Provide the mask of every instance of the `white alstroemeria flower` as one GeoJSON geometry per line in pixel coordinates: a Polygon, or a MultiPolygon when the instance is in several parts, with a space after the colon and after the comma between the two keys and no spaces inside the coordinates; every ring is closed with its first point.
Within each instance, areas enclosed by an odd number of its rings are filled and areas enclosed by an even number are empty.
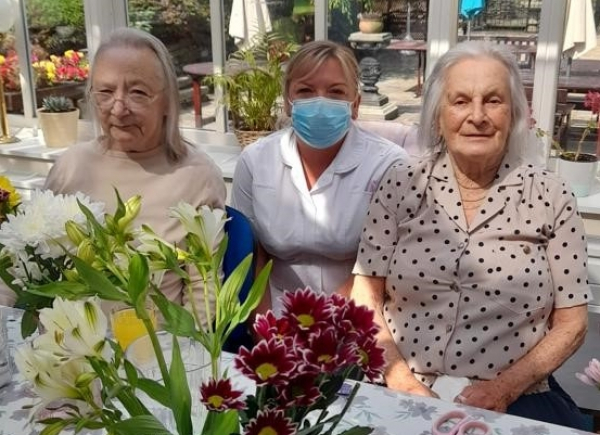
{"type": "Polygon", "coordinates": [[[66,398],[75,399],[83,399],[80,391],[75,386],[76,379],[82,374],[87,373],[92,373],[93,369],[85,359],[76,359],[64,361],[52,353],[39,349],[35,348],[29,343],[17,348],[14,359],[17,367],[19,371],[33,386],[38,395],[47,403],[53,400],[66,398]]]}
{"type": "Polygon", "coordinates": [[[70,220],[82,224],[87,220],[77,204],[77,199],[90,210],[99,221],[103,223],[104,204],[91,201],[88,197],[80,193],[73,195],[56,195],[50,191],[43,191],[37,190],[32,193],[31,199],[22,204],[15,215],[9,215],[7,220],[0,229],[0,244],[4,247],[2,252],[14,255],[23,251],[27,246],[35,248],[35,253],[43,258],[56,258],[65,254],[61,245],[73,252],[75,248],[66,235],[65,223],[70,220]]]}
{"type": "Polygon", "coordinates": [[[198,211],[188,203],[181,202],[175,207],[170,208],[170,216],[179,219],[185,230],[188,232],[196,235],[205,242],[206,246],[214,252],[218,247],[223,237],[225,224],[228,219],[225,210],[216,208],[212,209],[205,205],[201,206],[198,211]]]}
{"type": "Polygon", "coordinates": [[[66,358],[73,358],[89,356],[99,356],[107,360],[110,350],[105,338],[107,333],[108,321],[100,306],[100,301],[96,296],[85,300],[72,301],[56,298],[53,302],[53,307],[40,310],[40,322],[46,328],[46,332],[34,340],[35,346],[41,349],[46,349],[66,358]]]}

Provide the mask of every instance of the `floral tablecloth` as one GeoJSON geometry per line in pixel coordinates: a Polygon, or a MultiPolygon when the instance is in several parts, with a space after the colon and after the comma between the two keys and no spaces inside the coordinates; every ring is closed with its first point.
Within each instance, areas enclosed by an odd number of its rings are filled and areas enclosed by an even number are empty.
{"type": "MultiPolygon", "coordinates": [[[[471,415],[484,421],[492,427],[494,435],[568,435],[589,433],[564,427],[468,407],[464,407],[437,399],[402,394],[388,389],[368,384],[362,384],[343,422],[339,427],[339,432],[354,425],[366,425],[374,428],[373,435],[396,435],[400,434],[419,435],[432,435],[432,423],[442,414],[460,407],[471,415]]],[[[37,434],[40,428],[29,425],[29,407],[36,403],[36,398],[18,373],[14,372],[10,384],[0,389],[0,435],[37,434]]],[[[1,307],[8,328],[9,340],[12,349],[22,342],[19,331],[20,315],[19,310],[1,307]]],[[[234,384],[240,386],[249,385],[241,377],[234,375],[234,384]]],[[[340,399],[333,406],[340,410],[344,399],[340,399]]],[[[231,362],[232,356],[228,355],[224,357],[224,365],[231,362]]]]}

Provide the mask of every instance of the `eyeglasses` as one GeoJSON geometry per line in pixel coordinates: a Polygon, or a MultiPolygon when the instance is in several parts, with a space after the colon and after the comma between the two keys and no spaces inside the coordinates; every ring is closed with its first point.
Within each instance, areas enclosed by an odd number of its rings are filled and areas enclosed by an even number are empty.
{"type": "Polygon", "coordinates": [[[125,94],[124,98],[115,98],[114,92],[108,91],[91,91],[90,96],[92,103],[101,110],[111,110],[116,101],[121,101],[130,110],[134,111],[143,109],[147,107],[157,99],[159,95],[158,93],[152,96],[138,91],[125,94]]]}

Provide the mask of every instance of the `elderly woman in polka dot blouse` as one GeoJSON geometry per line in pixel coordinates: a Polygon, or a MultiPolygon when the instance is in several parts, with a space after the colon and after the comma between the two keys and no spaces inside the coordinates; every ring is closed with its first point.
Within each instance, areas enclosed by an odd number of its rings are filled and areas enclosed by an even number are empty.
{"type": "Polygon", "coordinates": [[[426,84],[421,119],[421,139],[432,147],[430,155],[422,161],[396,164],[387,171],[370,206],[358,252],[352,298],[374,309],[381,327],[379,342],[385,347],[388,364],[384,378],[390,388],[426,396],[439,396],[455,387],[447,399],[473,406],[581,428],[586,425],[582,415],[551,375],[582,343],[587,327],[587,302],[590,295],[586,278],[586,239],[575,199],[565,182],[552,174],[523,162],[527,133],[528,109],[516,62],[506,49],[481,42],[461,43],[441,57],[426,84]]]}

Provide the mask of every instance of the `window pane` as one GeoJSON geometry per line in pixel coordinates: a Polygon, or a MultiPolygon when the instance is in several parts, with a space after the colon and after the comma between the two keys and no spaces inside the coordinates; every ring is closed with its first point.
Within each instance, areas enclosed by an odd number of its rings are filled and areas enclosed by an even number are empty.
{"type": "MultiPolygon", "coordinates": [[[[52,95],[64,95],[73,101],[74,105],[78,105],[78,101],[83,99],[85,86],[89,68],[86,50],[86,34],[83,4],[83,0],[26,0],[26,16],[29,35],[30,59],[32,68],[37,108],[41,106],[43,98],[52,95]]],[[[7,96],[7,104],[13,113],[22,113],[22,100],[19,92],[7,96]]],[[[3,52],[13,61],[12,57],[14,45],[7,41],[3,48],[3,52]]],[[[14,81],[8,80],[14,91],[18,91],[21,86],[14,81]]],[[[11,73],[16,73],[19,69],[15,62],[16,69],[11,69],[11,73]]]]}

